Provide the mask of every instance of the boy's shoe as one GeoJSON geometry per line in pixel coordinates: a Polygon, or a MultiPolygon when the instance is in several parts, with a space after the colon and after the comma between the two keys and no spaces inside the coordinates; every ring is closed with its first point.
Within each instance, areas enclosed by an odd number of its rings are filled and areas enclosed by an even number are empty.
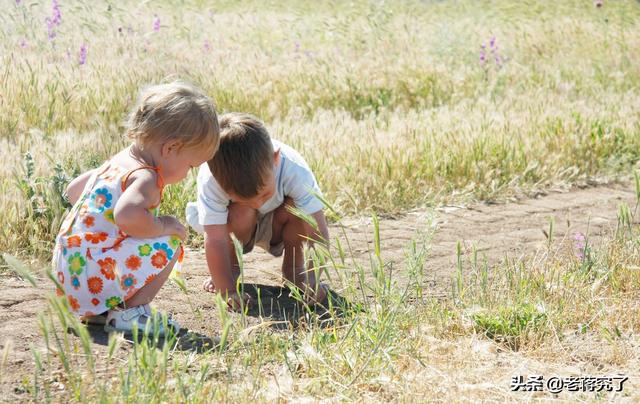
{"type": "Polygon", "coordinates": [[[180,325],[174,320],[167,318],[166,329],[163,323],[161,314],[157,313],[153,314],[149,305],[142,305],[122,310],[110,310],[107,315],[106,321],[104,328],[106,332],[122,332],[126,334],[131,334],[135,324],[140,332],[144,333],[148,322],[149,326],[148,333],[153,333],[155,326],[154,321],[158,323],[158,337],[165,337],[170,328],[175,336],[180,330],[180,325]]]}

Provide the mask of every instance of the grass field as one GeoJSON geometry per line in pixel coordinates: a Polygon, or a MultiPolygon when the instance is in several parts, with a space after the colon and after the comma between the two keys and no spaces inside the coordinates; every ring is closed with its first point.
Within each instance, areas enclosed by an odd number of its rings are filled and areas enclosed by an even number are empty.
{"type": "MultiPolygon", "coordinates": [[[[299,148],[316,173],[329,200],[344,214],[371,210],[394,213],[451,199],[498,199],[560,182],[584,181],[595,177],[625,175],[640,156],[637,89],[640,81],[640,39],[637,35],[640,9],[634,1],[609,2],[599,9],[587,1],[542,1],[348,2],[286,2],[217,2],[207,7],[204,2],[184,2],[178,9],[169,2],[60,2],[61,22],[52,24],[52,2],[11,2],[0,18],[3,26],[1,55],[3,62],[0,137],[4,158],[0,168],[2,227],[0,250],[48,253],[51,241],[51,225],[60,215],[51,195],[38,188],[34,204],[24,203],[34,195],[15,186],[16,176],[23,177],[23,154],[30,150],[34,160],[34,178],[43,178],[45,189],[57,162],[67,175],[96,165],[124,145],[122,122],[141,86],[177,77],[201,85],[215,100],[220,111],[248,111],[264,119],[273,135],[299,148]],[[32,210],[46,211],[33,227],[22,223],[35,217],[32,210]]],[[[193,180],[175,188],[165,210],[180,213],[194,191],[193,180]]]]}
{"type": "MultiPolygon", "coordinates": [[[[74,174],[96,166],[125,145],[122,123],[141,86],[179,78],[200,85],[215,101],[220,112],[243,111],[262,117],[273,136],[297,148],[308,160],[337,216],[347,215],[391,215],[447,203],[508,200],[559,184],[581,184],[631,178],[640,158],[640,3],[631,0],[605,1],[600,8],[588,0],[544,1],[269,1],[55,1],[5,0],[0,19],[0,151],[0,250],[43,268],[65,208],[59,192],[74,174]]],[[[316,319],[290,332],[245,331],[242,319],[219,312],[222,329],[211,331],[230,336],[225,348],[199,355],[150,348],[148,342],[136,344],[124,356],[94,357],[85,336],[75,340],[63,333],[51,334],[59,322],[71,321],[81,335],[83,331],[54,303],[41,323],[53,353],[44,358],[34,350],[37,371],[23,386],[33,398],[177,401],[233,400],[250,396],[261,400],[317,398],[390,400],[437,399],[448,391],[479,399],[505,399],[491,386],[481,387],[491,369],[473,372],[481,388],[450,387],[497,345],[512,361],[527,360],[544,370],[569,357],[569,345],[593,362],[632,368],[638,361],[640,254],[633,209],[621,209],[619,231],[580,259],[552,244],[540,258],[509,261],[489,271],[470,257],[461,257],[451,299],[435,300],[423,293],[419,269],[427,259],[428,239],[420,239],[408,253],[404,270],[410,282],[401,287],[385,278],[382,260],[372,259],[372,267],[351,269],[380,275],[363,312],[354,311],[327,327],[316,319]]],[[[185,204],[194,198],[194,175],[168,190],[161,209],[182,218],[185,204]]],[[[345,282],[346,295],[356,297],[362,292],[345,282]]]]}

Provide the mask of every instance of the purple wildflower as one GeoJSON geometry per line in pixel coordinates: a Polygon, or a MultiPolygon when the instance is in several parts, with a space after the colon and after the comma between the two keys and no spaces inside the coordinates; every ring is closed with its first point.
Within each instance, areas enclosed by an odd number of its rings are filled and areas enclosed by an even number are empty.
{"type": "Polygon", "coordinates": [[[481,66],[484,66],[486,62],[486,45],[484,43],[481,45],[480,56],[479,58],[481,66]]]}
{"type": "MultiPolygon", "coordinates": [[[[496,63],[497,68],[500,69],[504,60],[498,52],[498,45],[494,34],[489,41],[489,50],[493,56],[493,59],[496,63]]],[[[480,64],[484,64],[487,59],[486,47],[482,43],[482,50],[480,53],[480,64]]]]}
{"type": "Polygon", "coordinates": [[[61,12],[59,6],[58,0],[52,0],[52,14],[51,18],[46,18],[45,21],[47,25],[47,34],[49,41],[53,41],[56,36],[55,28],[60,25],[61,21],[61,12]]]}
{"type": "Polygon", "coordinates": [[[19,46],[23,49],[27,48],[28,45],[25,39],[24,38],[20,40],[19,46]]]}
{"type": "Polygon", "coordinates": [[[20,5],[21,1],[22,0],[16,0],[16,5],[20,5]]]}
{"type": "Polygon", "coordinates": [[[53,22],[50,18],[46,18],[45,23],[46,21],[47,27],[47,34],[49,41],[53,41],[53,40],[56,36],[55,28],[55,24],[53,22]]]}
{"type": "Polygon", "coordinates": [[[78,61],[79,65],[83,65],[86,63],[88,47],[87,46],[85,43],[83,43],[80,48],[78,61]]]}
{"type": "Polygon", "coordinates": [[[586,246],[586,238],[584,234],[580,232],[576,232],[574,235],[574,246],[577,250],[575,255],[578,259],[582,260],[585,258],[586,246]]]}
{"type": "Polygon", "coordinates": [[[61,12],[59,6],[59,4],[57,0],[52,0],[52,23],[57,26],[61,23],[61,12]]]}
{"type": "Polygon", "coordinates": [[[604,1],[602,0],[595,0],[594,3],[595,6],[599,8],[603,6],[604,1]]]}
{"type": "Polygon", "coordinates": [[[299,52],[300,48],[300,44],[299,42],[295,42],[295,52],[299,52]]]}
{"type": "Polygon", "coordinates": [[[203,47],[206,52],[210,52],[211,50],[211,45],[209,41],[205,39],[204,42],[203,47]]]}
{"type": "Polygon", "coordinates": [[[153,21],[153,31],[157,32],[161,31],[160,30],[161,25],[159,17],[156,15],[155,14],[153,21]]]}

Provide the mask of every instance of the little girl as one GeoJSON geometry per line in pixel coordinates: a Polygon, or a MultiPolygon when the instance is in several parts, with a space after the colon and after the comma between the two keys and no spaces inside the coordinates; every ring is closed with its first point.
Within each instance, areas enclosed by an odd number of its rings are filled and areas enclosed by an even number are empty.
{"type": "MultiPolygon", "coordinates": [[[[127,134],[133,143],[98,168],[84,173],[72,181],[67,188],[68,199],[75,205],[65,219],[57,237],[53,257],[54,272],[63,290],[58,290],[59,295],[66,294],[71,310],[89,322],[104,322],[106,331],[130,332],[135,324],[142,330],[149,321],[158,322],[161,336],[166,332],[159,320],[161,316],[152,316],[148,305],[168,278],[173,268],[182,261],[184,252],[181,243],[186,235],[185,227],[173,216],[157,216],[156,209],[162,200],[163,186],[179,182],[185,178],[190,168],[198,167],[213,156],[219,145],[219,129],[217,116],[211,100],[195,87],[184,83],[177,82],[169,84],[153,86],[144,90],[128,121],[127,134]]],[[[174,332],[180,331],[177,323],[168,321],[174,332]]]]}

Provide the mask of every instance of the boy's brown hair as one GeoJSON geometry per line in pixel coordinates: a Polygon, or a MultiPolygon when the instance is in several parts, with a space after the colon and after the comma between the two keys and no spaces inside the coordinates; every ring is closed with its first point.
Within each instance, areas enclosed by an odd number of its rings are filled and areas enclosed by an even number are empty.
{"type": "Polygon", "coordinates": [[[274,161],[274,152],[272,142],[267,130],[262,122],[253,115],[242,113],[228,113],[220,116],[220,146],[213,158],[208,161],[209,168],[214,177],[225,191],[231,192],[243,198],[251,198],[258,194],[264,185],[264,181],[269,169],[272,169],[274,161]]]}
{"type": "Polygon", "coordinates": [[[130,114],[127,124],[127,136],[143,148],[153,143],[162,143],[172,140],[178,140],[182,142],[183,147],[209,148],[215,152],[219,143],[219,126],[214,104],[200,89],[188,83],[177,81],[172,83],[150,86],[144,89],[140,94],[138,102],[130,114]]]}

